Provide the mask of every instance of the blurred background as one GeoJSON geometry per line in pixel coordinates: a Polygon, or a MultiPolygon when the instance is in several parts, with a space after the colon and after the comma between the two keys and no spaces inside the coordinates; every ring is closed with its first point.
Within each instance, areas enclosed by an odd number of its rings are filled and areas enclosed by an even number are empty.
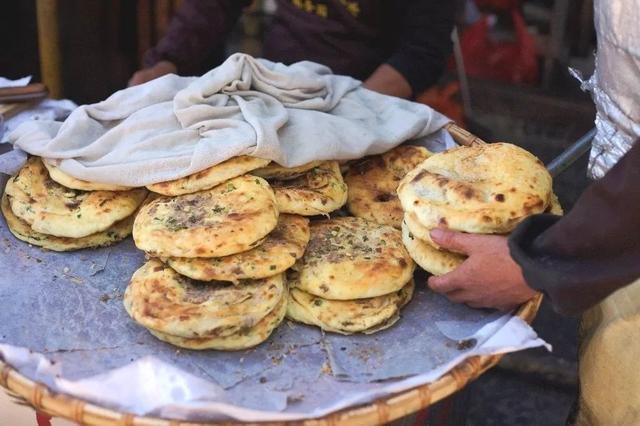
{"type": "MultiPolygon", "coordinates": [[[[592,127],[595,111],[589,95],[582,92],[578,81],[569,75],[569,66],[588,76],[593,72],[595,41],[592,0],[457,0],[458,10],[455,49],[446,72],[438,85],[417,96],[415,100],[431,105],[487,141],[507,141],[526,147],[547,163],[592,127]]],[[[45,81],[54,95],[70,99],[80,104],[96,102],[125,87],[133,72],[142,67],[141,56],[161,38],[180,0],[31,0],[11,1],[1,1],[0,28],[0,75],[12,79],[32,74],[34,81],[45,81]],[[44,80],[40,69],[47,70],[44,80]]],[[[546,302],[534,325],[543,338],[554,346],[553,354],[543,350],[527,351],[507,356],[499,365],[472,384],[464,397],[465,415],[459,423],[473,425],[540,425],[563,424],[573,402],[577,384],[576,350],[577,320],[559,317],[546,302]]],[[[225,49],[228,54],[240,51],[260,56],[263,35],[276,7],[272,0],[258,0],[243,13],[225,49]]],[[[588,182],[585,176],[586,161],[584,157],[556,180],[556,191],[566,211],[571,207],[588,182]]]]}

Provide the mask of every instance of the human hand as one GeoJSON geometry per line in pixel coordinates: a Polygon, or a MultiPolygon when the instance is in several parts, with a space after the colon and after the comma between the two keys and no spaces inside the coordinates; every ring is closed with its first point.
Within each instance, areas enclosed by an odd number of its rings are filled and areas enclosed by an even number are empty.
{"type": "Polygon", "coordinates": [[[440,228],[432,229],[430,234],[435,243],[445,249],[469,256],[460,266],[453,271],[444,275],[429,277],[428,286],[434,291],[446,295],[452,302],[463,303],[475,308],[496,308],[500,310],[509,310],[533,297],[537,292],[526,285],[520,266],[511,258],[506,236],[470,234],[440,228]]]}
{"type": "Polygon", "coordinates": [[[176,73],[177,69],[176,65],[171,62],[167,61],[160,61],[151,67],[137,71],[133,75],[129,81],[128,86],[133,86],[138,85],[157,78],[170,73],[176,73]]]}

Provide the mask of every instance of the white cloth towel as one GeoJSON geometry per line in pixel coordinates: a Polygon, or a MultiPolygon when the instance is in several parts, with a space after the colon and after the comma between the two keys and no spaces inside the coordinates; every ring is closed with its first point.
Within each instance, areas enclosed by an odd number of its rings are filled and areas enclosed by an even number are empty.
{"type": "Polygon", "coordinates": [[[52,121],[34,121],[23,124],[8,136],[14,146],[35,155],[60,160],[59,166],[64,172],[84,180],[131,186],[139,186],[179,178],[199,171],[235,156],[244,154],[269,159],[287,166],[296,166],[314,160],[346,160],[383,152],[407,140],[424,138],[443,127],[450,120],[427,106],[370,91],[362,87],[360,82],[349,77],[333,75],[328,67],[306,61],[287,66],[242,54],[234,54],[221,65],[201,77],[183,77],[168,75],[141,85],[121,90],[102,102],[77,108],[64,123],[52,121]]]}

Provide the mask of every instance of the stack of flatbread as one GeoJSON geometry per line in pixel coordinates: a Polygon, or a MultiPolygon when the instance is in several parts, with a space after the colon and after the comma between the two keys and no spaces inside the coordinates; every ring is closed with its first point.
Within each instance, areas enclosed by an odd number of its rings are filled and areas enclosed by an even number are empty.
{"type": "Polygon", "coordinates": [[[289,284],[290,290],[287,317],[295,321],[317,326],[327,331],[345,334],[360,332],[371,333],[387,328],[398,320],[400,309],[411,300],[414,287],[413,278],[414,264],[402,243],[400,231],[392,227],[353,217],[343,217],[333,219],[311,222],[311,238],[306,252],[289,273],[289,284]]]}
{"type": "Polygon", "coordinates": [[[245,155],[234,158],[187,177],[142,188],[131,188],[81,181],[63,173],[53,162],[34,157],[7,184],[1,207],[11,231],[18,238],[38,246],[59,251],[107,245],[133,234],[135,245],[148,255],[148,261],[133,275],[123,302],[129,315],[159,339],[184,348],[230,350],[248,349],[265,341],[285,317],[341,334],[377,332],[394,324],[414,293],[414,261],[431,274],[447,274],[464,260],[464,255],[439,249],[429,236],[430,229],[441,226],[464,232],[506,234],[528,215],[546,211],[563,213],[551,188],[551,177],[538,159],[517,146],[500,143],[452,149],[435,155],[423,148],[407,145],[351,163],[343,179],[339,162],[332,161],[313,162],[296,168],[285,168],[269,161],[245,155]],[[325,218],[346,204],[353,217],[325,218]],[[307,216],[325,216],[311,222],[307,216]]]}
{"type": "Polygon", "coordinates": [[[274,190],[279,212],[296,214],[306,216],[326,215],[341,208],[347,200],[347,187],[343,179],[339,163],[335,161],[324,161],[322,162],[313,162],[296,168],[284,168],[274,163],[266,167],[256,170],[254,174],[267,179],[274,190]]]}
{"type": "Polygon", "coordinates": [[[342,207],[347,199],[347,188],[340,170],[339,162],[333,161],[316,161],[292,168],[283,167],[274,162],[250,156],[239,156],[231,159],[187,177],[173,181],[149,185],[148,189],[156,193],[168,196],[181,195],[212,188],[232,178],[249,172],[253,175],[267,180],[274,191],[279,212],[305,216],[326,215],[342,207]]]}
{"type": "Polygon", "coordinates": [[[408,145],[401,145],[381,155],[369,156],[351,163],[345,174],[345,181],[348,187],[348,193],[347,208],[353,216],[360,217],[378,223],[392,226],[400,229],[404,214],[402,207],[397,195],[397,187],[405,175],[433,154],[423,147],[408,145]]]}
{"type": "Polygon", "coordinates": [[[451,271],[464,261],[464,255],[440,249],[430,237],[430,231],[439,226],[462,232],[486,234],[507,234],[529,215],[549,211],[555,214],[562,214],[562,210],[552,190],[552,179],[542,162],[526,150],[507,143],[494,143],[456,148],[431,156],[404,177],[398,187],[398,195],[404,211],[402,226],[403,242],[416,263],[431,274],[440,275],[451,271]]]}
{"type": "Polygon", "coordinates": [[[78,180],[60,171],[54,163],[37,157],[31,157],[20,171],[8,181],[0,205],[9,229],[15,237],[28,243],[55,251],[67,251],[85,248],[105,246],[124,239],[131,233],[136,212],[143,203],[147,195],[147,190],[95,183],[78,180]]]}
{"type": "MultiPolygon", "coordinates": [[[[188,349],[239,350],[255,346],[266,340],[285,317],[288,297],[285,273],[303,254],[309,240],[309,220],[297,213],[305,213],[300,209],[282,210],[273,187],[257,174],[263,174],[275,179],[303,176],[321,169],[312,165],[297,171],[270,164],[268,160],[250,157],[237,157],[190,176],[173,181],[150,185],[149,189],[163,195],[142,208],[135,221],[133,233],[136,246],[152,258],[135,273],[125,294],[125,307],[130,316],[161,340],[188,349]]],[[[294,194],[287,200],[305,207],[304,200],[294,194]]],[[[296,191],[311,191],[299,184],[296,191]]]]}

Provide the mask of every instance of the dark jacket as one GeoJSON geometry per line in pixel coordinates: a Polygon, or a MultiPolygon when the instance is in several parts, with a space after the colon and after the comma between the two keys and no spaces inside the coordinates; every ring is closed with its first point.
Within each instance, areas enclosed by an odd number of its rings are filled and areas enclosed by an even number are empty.
{"type": "Polygon", "coordinates": [[[602,178],[589,186],[566,216],[540,215],[532,216],[519,225],[508,240],[512,256],[522,268],[525,279],[530,286],[547,294],[558,311],[568,314],[577,314],[597,303],[616,290],[640,278],[640,141],[602,178]]]}
{"type": "MultiPolygon", "coordinates": [[[[416,94],[435,83],[441,74],[452,48],[451,37],[456,2],[429,0],[277,0],[277,11],[265,39],[263,57],[287,64],[303,60],[310,60],[327,65],[337,74],[347,74],[364,81],[382,62],[391,65],[405,77],[416,94]]],[[[147,67],[163,59],[175,63],[180,74],[201,74],[220,61],[224,43],[245,7],[252,2],[245,0],[184,0],[161,41],[145,55],[144,62],[147,67]],[[217,56],[212,63],[211,56],[217,56]]]]}

